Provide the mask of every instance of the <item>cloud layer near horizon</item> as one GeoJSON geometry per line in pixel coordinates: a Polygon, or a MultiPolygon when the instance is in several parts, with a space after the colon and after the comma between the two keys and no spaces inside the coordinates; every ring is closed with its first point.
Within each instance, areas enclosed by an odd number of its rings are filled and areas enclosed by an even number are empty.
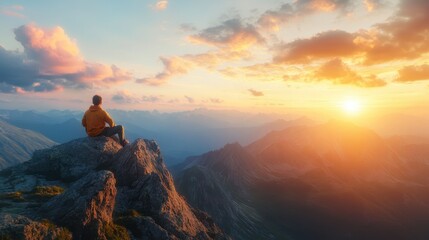
{"type": "Polygon", "coordinates": [[[24,52],[16,51],[9,51],[0,46],[0,92],[14,93],[33,92],[46,92],[60,90],[64,88],[90,88],[96,86],[101,86],[105,87],[132,79],[132,75],[128,72],[114,65],[109,66],[104,64],[85,61],[79,50],[77,45],[65,32],[61,27],[55,27],[51,29],[41,28],[32,24],[20,26],[14,30],[15,38],[24,47],[24,52]]]}

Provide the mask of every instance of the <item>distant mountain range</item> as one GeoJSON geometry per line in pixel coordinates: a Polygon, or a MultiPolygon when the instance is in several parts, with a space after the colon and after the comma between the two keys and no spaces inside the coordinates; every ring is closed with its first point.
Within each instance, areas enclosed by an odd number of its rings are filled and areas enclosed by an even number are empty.
{"type": "Polygon", "coordinates": [[[427,143],[412,143],[382,138],[372,131],[344,121],[331,121],[325,124],[291,127],[281,131],[274,131],[245,147],[238,144],[229,144],[221,149],[188,159],[173,169],[178,190],[192,206],[207,211],[222,228],[235,239],[428,239],[427,223],[429,222],[429,164],[427,143]]]}
{"type": "Polygon", "coordinates": [[[1,120],[0,121],[0,169],[2,169],[21,163],[30,159],[32,155],[35,150],[47,148],[52,146],[56,143],[41,134],[33,131],[19,128],[11,125],[1,120]]]}
{"type": "MultiPolygon", "coordinates": [[[[280,115],[252,114],[235,111],[218,111],[202,109],[192,111],[168,113],[162,113],[155,111],[132,111],[108,110],[117,124],[125,126],[127,136],[131,141],[142,137],[156,140],[162,148],[167,165],[179,163],[189,156],[203,153],[222,146],[227,142],[239,142],[243,144],[247,144],[263,136],[270,131],[283,129],[290,126],[310,124],[314,123],[310,119],[302,118],[294,119],[290,116],[284,115],[288,120],[279,120],[280,115]]],[[[74,139],[87,136],[80,122],[83,112],[65,111],[54,111],[44,112],[9,110],[0,110],[0,117],[9,123],[18,127],[36,131],[59,143],[64,143],[74,139]]]]}

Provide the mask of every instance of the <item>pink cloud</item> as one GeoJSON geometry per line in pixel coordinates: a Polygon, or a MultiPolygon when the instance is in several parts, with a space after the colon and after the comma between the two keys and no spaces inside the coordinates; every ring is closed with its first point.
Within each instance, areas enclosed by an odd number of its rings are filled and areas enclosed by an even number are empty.
{"type": "Polygon", "coordinates": [[[24,25],[14,30],[16,38],[15,39],[22,44],[28,57],[39,64],[39,69],[41,74],[51,75],[70,74],[84,70],[85,66],[83,58],[80,53],[76,43],[72,40],[69,37],[61,27],[56,27],[52,29],[44,29],[37,27],[34,25],[24,25]]]}
{"type": "Polygon", "coordinates": [[[168,6],[168,1],[166,0],[160,0],[156,3],[155,8],[158,10],[165,10],[168,6]]]}
{"type": "Polygon", "coordinates": [[[15,39],[21,43],[24,48],[24,52],[8,51],[0,47],[0,81],[2,84],[0,91],[5,92],[18,92],[18,88],[23,90],[21,92],[35,91],[39,92],[56,91],[65,88],[86,88],[96,86],[102,86],[107,87],[111,85],[132,79],[132,74],[114,65],[109,66],[104,64],[85,61],[75,41],[70,38],[61,27],[55,27],[51,29],[40,28],[32,24],[15,28],[15,39]]]}
{"type": "Polygon", "coordinates": [[[25,18],[25,16],[22,12],[24,9],[24,7],[20,5],[14,5],[10,6],[0,7],[0,14],[12,17],[23,18],[25,18]]]}

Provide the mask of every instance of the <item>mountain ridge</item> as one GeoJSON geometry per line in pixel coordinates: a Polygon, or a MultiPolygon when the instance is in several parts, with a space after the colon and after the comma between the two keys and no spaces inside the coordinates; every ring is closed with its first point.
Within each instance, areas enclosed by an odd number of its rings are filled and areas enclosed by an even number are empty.
{"type": "MultiPolygon", "coordinates": [[[[429,221],[428,185],[429,166],[424,159],[424,150],[419,154],[419,158],[406,158],[414,148],[408,148],[397,153],[391,144],[373,131],[345,121],[331,121],[327,123],[310,126],[291,127],[281,131],[275,131],[247,146],[243,147],[247,154],[238,154],[244,150],[232,151],[229,146],[192,158],[192,168],[175,169],[177,188],[193,206],[207,211],[220,226],[225,219],[234,220],[237,213],[216,210],[215,205],[228,206],[247,199],[243,204],[252,210],[259,221],[248,221],[249,227],[256,226],[260,229],[266,229],[265,233],[254,231],[252,236],[263,239],[270,237],[276,239],[425,239],[428,235],[422,222],[429,221]],[[244,158],[240,160],[240,169],[235,171],[239,175],[249,166],[261,168],[250,179],[238,189],[229,187],[235,183],[222,173],[234,170],[229,163],[218,163],[235,158],[240,155],[244,158]],[[197,193],[204,196],[210,188],[195,187],[195,184],[204,184],[208,178],[213,178],[212,182],[220,183],[216,186],[217,192],[229,197],[217,198],[218,202],[195,198],[197,193]],[[189,182],[194,184],[180,184],[189,182]]],[[[247,239],[246,233],[236,226],[231,226],[237,229],[225,229],[235,239],[247,239]]],[[[249,215],[243,214],[244,219],[251,219],[249,215]]]]}
{"type": "Polygon", "coordinates": [[[34,132],[30,130],[22,129],[9,124],[7,122],[0,120],[0,170],[23,162],[29,160],[34,151],[40,149],[46,148],[52,146],[56,144],[55,142],[47,138],[41,134],[34,132]]]}

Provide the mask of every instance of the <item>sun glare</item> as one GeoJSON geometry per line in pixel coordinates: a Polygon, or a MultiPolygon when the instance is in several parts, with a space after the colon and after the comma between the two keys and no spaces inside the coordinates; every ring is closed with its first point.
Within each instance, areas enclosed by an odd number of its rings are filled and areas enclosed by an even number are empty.
{"type": "Polygon", "coordinates": [[[342,104],[342,109],[346,114],[354,116],[359,114],[361,112],[362,106],[361,102],[355,99],[346,99],[342,104]]]}

